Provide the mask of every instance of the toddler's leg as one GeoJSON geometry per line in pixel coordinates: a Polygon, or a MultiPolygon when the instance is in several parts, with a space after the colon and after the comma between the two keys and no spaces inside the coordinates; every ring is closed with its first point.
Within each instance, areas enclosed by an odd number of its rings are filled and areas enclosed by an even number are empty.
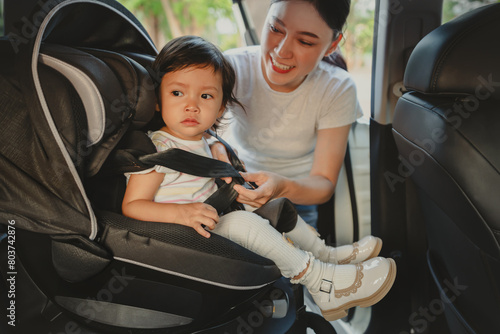
{"type": "Polygon", "coordinates": [[[374,257],[378,255],[382,246],[382,240],[376,237],[370,236],[365,237],[351,245],[335,247],[326,246],[325,241],[319,238],[319,234],[312,228],[299,216],[295,228],[286,234],[286,237],[303,250],[311,252],[314,256],[324,262],[336,264],[341,264],[358,263],[374,257]]]}
{"type": "Polygon", "coordinates": [[[293,246],[285,240],[281,234],[269,224],[269,222],[256,214],[248,211],[233,211],[221,217],[216,227],[212,232],[227,238],[248,249],[255,253],[272,260],[280,270],[283,276],[290,278],[294,277],[303,271],[307,266],[310,255],[304,251],[293,246]]]}
{"type": "Polygon", "coordinates": [[[292,246],[283,237],[268,221],[251,212],[245,211],[235,211],[221,217],[213,232],[229,239],[258,254],[274,261],[285,277],[294,278],[291,282],[302,284],[308,289],[327,320],[335,320],[346,315],[346,309],[359,305],[364,307],[372,305],[382,299],[393,284],[395,276],[395,267],[393,259],[375,258],[358,265],[338,265],[322,262],[314,258],[311,254],[292,246]]]}

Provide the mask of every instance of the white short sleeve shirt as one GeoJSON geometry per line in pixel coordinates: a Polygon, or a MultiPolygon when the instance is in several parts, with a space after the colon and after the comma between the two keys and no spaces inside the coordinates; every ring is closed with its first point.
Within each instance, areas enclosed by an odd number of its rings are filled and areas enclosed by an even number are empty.
{"type": "Polygon", "coordinates": [[[244,105],[245,110],[237,106],[229,106],[230,113],[228,118],[229,126],[223,137],[238,150],[241,158],[249,171],[267,170],[294,179],[308,176],[311,169],[318,130],[339,127],[352,123],[363,114],[357,99],[356,87],[349,73],[338,67],[322,62],[310,73],[299,87],[291,92],[285,93],[272,90],[264,79],[260,63],[261,59],[260,46],[254,46],[226,51],[226,55],[235,68],[236,76],[235,96],[244,105]]]}

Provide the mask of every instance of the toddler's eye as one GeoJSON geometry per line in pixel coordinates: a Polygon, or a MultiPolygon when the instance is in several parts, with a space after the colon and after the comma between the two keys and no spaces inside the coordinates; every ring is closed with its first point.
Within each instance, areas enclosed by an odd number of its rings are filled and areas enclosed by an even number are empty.
{"type": "Polygon", "coordinates": [[[183,93],[179,91],[174,91],[173,90],[172,95],[177,96],[183,96],[183,93]]]}
{"type": "Polygon", "coordinates": [[[209,94],[203,94],[200,96],[204,99],[208,99],[213,98],[213,96],[209,94]]]}

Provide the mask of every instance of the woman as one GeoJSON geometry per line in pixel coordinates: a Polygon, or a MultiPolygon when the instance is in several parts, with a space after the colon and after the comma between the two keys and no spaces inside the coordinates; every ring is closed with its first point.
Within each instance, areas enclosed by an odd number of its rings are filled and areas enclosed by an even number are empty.
{"type": "MultiPolygon", "coordinates": [[[[312,225],[316,225],[317,214],[316,205],[326,202],[333,194],[345,153],[350,126],[362,113],[356,97],[356,89],[353,81],[347,72],[322,60],[334,52],[342,38],[342,30],[349,12],[350,0],[272,0],[263,29],[261,46],[244,48],[228,51],[227,55],[235,68],[237,80],[235,95],[246,108],[233,108],[227,138],[237,149],[249,172],[243,175],[247,181],[255,182],[259,186],[255,191],[239,186],[234,187],[239,192],[238,202],[258,207],[274,198],[287,197],[298,206],[299,214],[312,225]]],[[[212,145],[212,152],[217,159],[228,161],[223,145],[212,145]]]]}

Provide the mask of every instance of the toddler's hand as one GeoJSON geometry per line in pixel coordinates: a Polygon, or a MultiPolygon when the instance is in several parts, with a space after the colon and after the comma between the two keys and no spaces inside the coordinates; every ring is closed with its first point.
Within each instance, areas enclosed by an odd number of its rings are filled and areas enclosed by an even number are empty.
{"type": "Polygon", "coordinates": [[[192,227],[201,235],[207,238],[210,238],[210,233],[204,229],[203,225],[207,227],[211,230],[215,228],[216,222],[217,224],[219,218],[216,209],[210,205],[203,203],[190,203],[188,204],[179,204],[177,207],[177,213],[175,223],[192,227]]]}

